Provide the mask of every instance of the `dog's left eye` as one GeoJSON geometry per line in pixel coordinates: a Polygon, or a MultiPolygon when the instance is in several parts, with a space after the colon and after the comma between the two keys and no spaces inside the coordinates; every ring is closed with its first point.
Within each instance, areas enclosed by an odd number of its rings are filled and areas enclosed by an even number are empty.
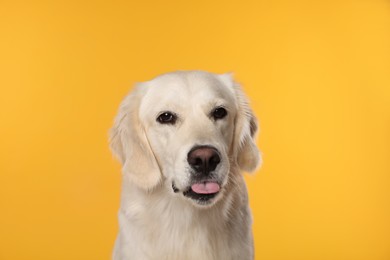
{"type": "Polygon", "coordinates": [[[227,114],[227,110],[226,109],[222,107],[218,107],[217,109],[216,107],[212,113],[212,117],[216,120],[224,118],[227,114]]]}

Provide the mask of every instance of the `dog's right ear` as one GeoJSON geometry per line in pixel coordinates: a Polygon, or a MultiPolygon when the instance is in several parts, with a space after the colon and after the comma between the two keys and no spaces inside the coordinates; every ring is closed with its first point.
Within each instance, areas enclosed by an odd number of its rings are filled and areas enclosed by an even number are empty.
{"type": "Polygon", "coordinates": [[[115,119],[114,125],[110,131],[110,147],[114,155],[119,159],[122,164],[122,173],[124,178],[127,178],[138,186],[146,190],[149,190],[156,186],[161,180],[161,173],[158,165],[150,146],[145,132],[139,119],[139,107],[145,91],[138,85],[132,93],[125,97],[120,106],[119,111],[115,119]]]}
{"type": "Polygon", "coordinates": [[[237,159],[237,163],[241,170],[248,172],[253,172],[260,166],[262,161],[260,153],[256,145],[255,140],[258,129],[258,125],[257,120],[252,110],[249,105],[248,99],[238,84],[233,81],[232,74],[225,74],[219,75],[219,79],[234,92],[237,102],[237,114],[235,121],[234,148],[233,146],[234,155],[237,159]]]}

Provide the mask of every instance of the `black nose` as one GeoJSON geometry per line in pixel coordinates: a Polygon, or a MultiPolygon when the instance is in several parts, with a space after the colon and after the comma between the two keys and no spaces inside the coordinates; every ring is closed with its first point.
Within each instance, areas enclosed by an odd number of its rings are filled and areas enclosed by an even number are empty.
{"type": "Polygon", "coordinates": [[[187,160],[190,166],[198,173],[200,173],[204,175],[208,175],[211,171],[215,170],[217,166],[220,162],[220,157],[216,149],[208,146],[197,146],[192,149],[188,154],[187,160]]]}

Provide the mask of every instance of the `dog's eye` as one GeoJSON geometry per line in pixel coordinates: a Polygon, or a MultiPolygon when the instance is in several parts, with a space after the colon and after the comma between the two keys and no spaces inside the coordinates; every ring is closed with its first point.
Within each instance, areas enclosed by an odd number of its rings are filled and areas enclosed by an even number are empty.
{"type": "Polygon", "coordinates": [[[224,118],[227,114],[227,113],[226,109],[222,107],[219,107],[215,109],[212,113],[213,118],[216,120],[224,118]]]}
{"type": "Polygon", "coordinates": [[[176,122],[177,116],[170,112],[164,112],[158,116],[157,121],[162,124],[174,124],[176,122]]]}

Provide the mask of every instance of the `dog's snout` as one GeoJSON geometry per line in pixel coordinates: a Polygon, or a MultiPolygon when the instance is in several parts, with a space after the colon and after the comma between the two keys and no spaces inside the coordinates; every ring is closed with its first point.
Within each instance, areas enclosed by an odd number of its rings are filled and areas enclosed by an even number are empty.
{"type": "Polygon", "coordinates": [[[189,164],[196,172],[196,173],[200,173],[206,175],[208,175],[211,171],[215,170],[217,166],[220,162],[221,160],[219,154],[216,149],[208,146],[198,146],[191,150],[188,154],[187,160],[189,164]]]}

